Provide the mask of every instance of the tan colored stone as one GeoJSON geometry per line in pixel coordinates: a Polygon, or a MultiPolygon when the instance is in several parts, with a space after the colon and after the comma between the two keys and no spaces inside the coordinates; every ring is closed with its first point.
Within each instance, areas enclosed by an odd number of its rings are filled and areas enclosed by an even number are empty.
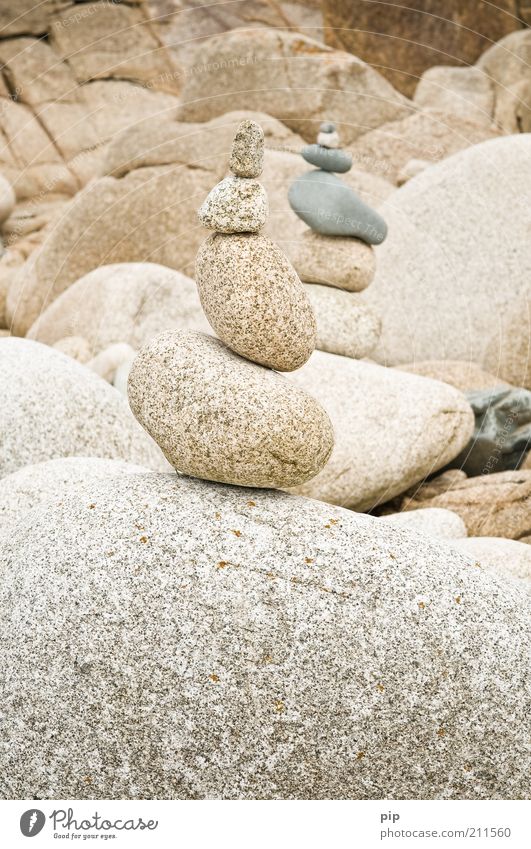
{"type": "Polygon", "coordinates": [[[113,383],[118,368],[125,363],[131,363],[136,353],[127,343],[115,343],[102,351],[86,363],[89,368],[109,383],[113,383]]]}
{"type": "Polygon", "coordinates": [[[231,235],[214,234],[207,239],[198,252],[196,263],[196,280],[203,309],[211,325],[220,339],[238,354],[264,366],[281,371],[293,371],[307,361],[315,347],[316,337],[316,321],[309,299],[295,271],[284,254],[268,237],[253,234],[231,235]]]}
{"type": "Polygon", "coordinates": [[[499,40],[482,53],[477,62],[478,68],[488,75],[498,88],[509,88],[514,84],[529,78],[529,68],[531,64],[531,30],[527,28],[513,31],[499,40]]]}
{"type": "Polygon", "coordinates": [[[309,283],[320,283],[353,292],[361,291],[369,285],[374,277],[376,266],[375,252],[371,246],[360,240],[354,238],[325,236],[305,228],[302,236],[292,248],[291,254],[294,267],[302,280],[309,283]]]}
{"type": "Polygon", "coordinates": [[[497,122],[505,132],[512,133],[531,132],[531,80],[527,79],[518,82],[507,88],[500,88],[497,94],[495,116],[497,122]]]}
{"type": "Polygon", "coordinates": [[[397,369],[420,375],[447,383],[464,392],[501,387],[509,387],[510,385],[494,374],[485,371],[475,363],[456,360],[434,360],[430,361],[422,361],[396,366],[397,369]]]}
{"type": "Polygon", "coordinates": [[[497,317],[496,328],[489,341],[486,350],[483,364],[485,368],[515,386],[531,389],[531,298],[526,287],[522,292],[521,296],[513,300],[497,317]]]}
{"type": "Polygon", "coordinates": [[[16,200],[14,191],[9,181],[0,175],[0,225],[10,216],[14,209],[16,200]]]}
{"type": "Polygon", "coordinates": [[[310,479],[322,468],[330,455],[333,444],[333,431],[329,418],[317,402],[306,393],[298,390],[282,376],[239,357],[218,340],[199,333],[173,331],[162,334],[142,349],[133,362],[128,385],[129,401],[134,414],[161,448],[166,457],[178,471],[208,480],[254,487],[288,487],[310,479]]]}
{"type": "Polygon", "coordinates": [[[434,507],[390,514],[382,516],[380,520],[391,525],[420,533],[426,536],[438,539],[453,540],[467,537],[466,525],[458,514],[446,509],[434,507]]]}
{"type": "Polygon", "coordinates": [[[235,30],[199,43],[191,60],[192,71],[187,74],[181,96],[182,104],[179,114],[182,120],[205,121],[233,108],[259,110],[278,117],[307,140],[314,142],[320,122],[327,120],[335,122],[343,140],[346,144],[371,128],[407,115],[412,107],[380,74],[354,56],[328,48],[304,35],[276,30],[235,30]]]}
{"type": "Polygon", "coordinates": [[[472,410],[461,393],[449,386],[366,362],[316,351],[304,368],[288,376],[295,384],[315,397],[324,407],[331,419],[336,437],[334,450],[328,464],[313,480],[297,489],[300,494],[359,510],[367,510],[392,498],[414,483],[423,479],[454,458],[467,443],[473,431],[474,417],[472,410]]]}
{"type": "Polygon", "coordinates": [[[494,116],[494,86],[489,76],[477,66],[459,67],[444,64],[432,66],[422,76],[415,90],[414,102],[424,109],[432,109],[457,115],[488,127],[492,124],[494,116]]]}
{"type": "Polygon", "coordinates": [[[258,178],[263,170],[264,146],[264,131],[258,123],[251,120],[245,120],[239,126],[234,139],[229,160],[229,167],[234,176],[245,178],[258,178]]]}
{"type": "Polygon", "coordinates": [[[304,287],[314,311],[317,323],[317,337],[316,348],[331,353],[359,359],[369,355],[378,342],[381,325],[377,316],[357,299],[354,295],[332,287],[306,283],[304,287]]]}
{"type": "Polygon", "coordinates": [[[268,214],[268,199],[265,189],[257,180],[230,175],[215,186],[209,193],[198,211],[198,218],[205,227],[220,233],[230,234],[239,233],[256,233],[260,231],[266,222],[268,214]]]}
{"type": "Polygon", "coordinates": [[[500,537],[486,537],[482,536],[456,540],[451,541],[452,548],[456,549],[486,570],[500,577],[516,578],[525,582],[527,591],[531,593],[531,546],[511,539],[504,539],[500,537]]]}
{"type": "Polygon", "coordinates": [[[403,185],[422,172],[433,163],[424,159],[413,158],[408,161],[401,169],[397,175],[396,182],[399,187],[403,185]]]}
{"type": "Polygon", "coordinates": [[[88,342],[84,337],[80,336],[71,335],[58,340],[53,344],[53,348],[82,363],[86,363],[91,359],[92,355],[91,349],[88,342]]]}
{"type": "Polygon", "coordinates": [[[464,521],[470,536],[503,537],[511,539],[518,539],[531,535],[531,471],[520,470],[496,473],[466,479],[458,478],[448,479],[434,491],[437,479],[419,487],[413,495],[404,497],[401,508],[408,510],[429,507],[442,507],[452,510],[460,515],[464,521]]]}

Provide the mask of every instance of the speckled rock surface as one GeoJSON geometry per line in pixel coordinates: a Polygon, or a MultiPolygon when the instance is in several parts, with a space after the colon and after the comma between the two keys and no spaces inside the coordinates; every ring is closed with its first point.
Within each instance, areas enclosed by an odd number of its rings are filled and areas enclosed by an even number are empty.
{"type": "Polygon", "coordinates": [[[210,192],[198,211],[198,218],[204,226],[212,230],[227,234],[249,232],[256,233],[264,226],[268,215],[268,201],[265,189],[257,180],[238,177],[231,175],[219,182],[210,192]]]}
{"type": "Polygon", "coordinates": [[[467,529],[462,519],[458,514],[443,508],[427,508],[412,511],[408,511],[382,516],[380,520],[395,527],[399,527],[419,533],[429,537],[441,539],[455,539],[467,537],[467,529]]]}
{"type": "Polygon", "coordinates": [[[238,177],[247,178],[254,178],[259,177],[263,170],[264,150],[264,132],[260,124],[252,120],[245,120],[240,123],[233,142],[229,162],[229,167],[232,173],[238,177]]]}
{"type": "Polygon", "coordinates": [[[296,390],[284,377],[239,357],[218,340],[202,334],[187,332],[168,332],[158,337],[140,351],[131,368],[128,385],[129,402],[136,417],[161,448],[170,463],[180,472],[213,481],[260,487],[288,487],[307,480],[317,474],[329,458],[333,445],[333,431],[329,418],[317,402],[305,392],[296,390]]]}
{"type": "Polygon", "coordinates": [[[1,544],[0,628],[3,724],[0,758],[2,796],[75,799],[166,798],[173,799],[524,798],[528,790],[529,601],[507,581],[485,574],[447,547],[341,509],[282,494],[220,486],[170,475],[129,476],[94,485],[83,497],[65,495],[62,504],[33,511],[1,544]]]}
{"type": "Polygon", "coordinates": [[[164,470],[167,465],[156,445],[146,435],[135,421],[124,399],[102,379],[71,358],[47,346],[31,341],[13,337],[0,340],[0,385],[2,389],[2,402],[0,406],[0,478],[24,466],[60,457],[79,455],[125,459],[149,468],[164,470]]]}
{"type": "Polygon", "coordinates": [[[479,563],[484,569],[498,575],[502,578],[509,576],[525,582],[527,591],[531,593],[531,546],[511,539],[506,539],[499,537],[468,537],[470,538],[452,541],[452,547],[472,560],[479,563]]]}
{"type": "Polygon", "coordinates": [[[506,383],[496,374],[487,372],[475,363],[456,360],[427,360],[396,366],[397,369],[417,374],[447,383],[464,392],[499,387],[509,388],[510,384],[506,383]]]}
{"type": "Polygon", "coordinates": [[[378,342],[381,325],[379,319],[372,311],[358,301],[355,295],[332,287],[306,283],[304,287],[315,313],[317,324],[317,349],[348,357],[361,358],[369,355],[378,342]]]}
{"type": "Polygon", "coordinates": [[[317,398],[329,415],[335,430],[335,446],[331,457],[324,469],[311,481],[297,489],[299,493],[358,510],[369,509],[392,498],[443,466],[458,453],[471,437],[474,421],[472,410],[463,395],[450,386],[413,375],[408,375],[370,363],[316,351],[308,363],[288,378],[317,398]]]}
{"type": "Polygon", "coordinates": [[[75,282],[49,306],[29,331],[28,337],[50,344],[68,335],[81,335],[86,338],[94,356],[112,344],[125,342],[138,349],[153,337],[169,329],[190,329],[208,332],[209,326],[203,314],[194,281],[180,272],[155,263],[116,263],[97,268],[75,282]]]}
{"type": "Polygon", "coordinates": [[[316,345],[316,321],[310,302],[295,271],[284,254],[267,236],[249,234],[228,236],[215,233],[205,241],[199,250],[196,261],[196,281],[203,310],[216,333],[229,347],[242,356],[267,367],[281,371],[292,371],[306,362],[316,345]]]}
{"type": "Polygon", "coordinates": [[[443,507],[458,513],[465,523],[470,536],[492,536],[519,539],[531,537],[531,470],[520,470],[488,474],[467,479],[463,472],[459,477],[450,477],[450,473],[433,479],[404,497],[401,509],[415,509],[429,507],[443,507]]]}
{"type": "Polygon", "coordinates": [[[311,283],[321,283],[354,292],[362,290],[368,286],[374,277],[376,266],[375,252],[371,247],[361,240],[345,237],[336,237],[324,236],[307,229],[293,246],[291,251],[293,264],[301,280],[311,283]]]}
{"type": "Polygon", "coordinates": [[[0,535],[5,534],[28,510],[44,504],[59,505],[66,493],[74,488],[81,490],[99,480],[106,480],[127,474],[149,473],[149,469],[121,460],[108,459],[97,457],[77,456],[56,459],[26,466],[2,478],[0,490],[0,535]]]}

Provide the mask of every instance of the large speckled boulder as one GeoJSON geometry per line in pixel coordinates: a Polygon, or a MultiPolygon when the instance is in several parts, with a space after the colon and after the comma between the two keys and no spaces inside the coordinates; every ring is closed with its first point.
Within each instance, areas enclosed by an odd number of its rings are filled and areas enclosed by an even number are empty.
{"type": "Polygon", "coordinates": [[[314,351],[316,340],[316,320],[310,301],[294,269],[285,255],[268,237],[257,234],[228,235],[217,233],[209,237],[200,248],[196,261],[196,280],[202,306],[211,325],[220,339],[241,356],[260,364],[279,371],[291,371],[303,365],[314,351]]]}
{"type": "Polygon", "coordinates": [[[472,409],[462,394],[447,385],[366,362],[317,351],[305,366],[287,377],[318,400],[330,416],[335,432],[335,446],[329,461],[322,471],[310,481],[297,489],[299,493],[359,510],[365,510],[390,499],[443,466],[460,452],[471,436],[474,420],[472,409]]]}
{"type": "MultiPolygon", "coordinates": [[[[493,140],[471,147],[431,167],[396,191],[379,210],[388,222],[389,237],[377,250],[377,270],[373,282],[360,296],[379,313],[382,319],[382,334],[373,358],[391,365],[429,359],[474,361],[482,366],[489,338],[498,330],[500,319],[515,300],[529,291],[531,272],[531,222],[528,199],[531,194],[531,134],[521,134],[493,140]],[[475,214],[470,214],[471,197],[475,214]]],[[[489,365],[488,370],[510,380],[508,376],[489,365]]]]}
{"type": "Polygon", "coordinates": [[[28,332],[27,337],[49,344],[54,344],[61,338],[78,335],[87,340],[92,356],[115,343],[128,343],[136,350],[156,335],[170,329],[188,329],[208,331],[210,327],[203,314],[194,280],[175,270],[155,263],[117,263],[98,267],[76,281],[45,310],[28,332]]]}
{"type": "Polygon", "coordinates": [[[96,457],[76,456],[55,459],[25,466],[3,478],[0,489],[0,534],[4,534],[31,508],[45,504],[56,504],[61,501],[65,493],[75,487],[81,490],[99,480],[107,480],[118,475],[145,473],[149,470],[125,461],[96,457]]]}
{"type": "Polygon", "coordinates": [[[130,475],[95,484],[82,495],[66,493],[61,503],[32,510],[1,543],[0,623],[3,745],[0,749],[0,770],[9,780],[9,798],[164,799],[526,798],[528,788],[528,761],[529,602],[508,582],[486,574],[448,547],[387,526],[375,519],[285,494],[221,486],[171,475],[130,475]]]}
{"type": "Polygon", "coordinates": [[[2,389],[2,402],[0,406],[0,478],[24,466],[60,457],[79,455],[125,459],[143,466],[160,470],[168,467],[157,447],[146,435],[134,420],[123,397],[98,376],[71,358],[40,343],[11,337],[0,340],[0,385],[2,389]]]}
{"type": "Polygon", "coordinates": [[[136,417],[158,444],[169,461],[178,471],[209,480],[246,486],[285,488],[309,480],[324,466],[331,453],[334,437],[330,420],[320,405],[306,392],[298,390],[282,376],[240,357],[218,340],[204,334],[182,331],[162,334],[142,349],[133,362],[128,381],[129,402],[136,417]]]}

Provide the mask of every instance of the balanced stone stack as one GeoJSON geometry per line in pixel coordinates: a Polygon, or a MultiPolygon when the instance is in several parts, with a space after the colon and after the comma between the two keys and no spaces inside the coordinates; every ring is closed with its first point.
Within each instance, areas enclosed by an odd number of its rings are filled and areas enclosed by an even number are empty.
{"type": "Polygon", "coordinates": [[[387,227],[382,217],[361,200],[355,192],[335,174],[348,172],[352,166],[352,156],[339,147],[339,137],[333,124],[326,123],[321,125],[316,144],[306,145],[301,152],[304,159],[317,168],[298,178],[289,189],[288,197],[292,209],[309,227],[293,250],[292,260],[301,279],[310,285],[305,287],[316,314],[318,330],[317,347],[322,350],[355,358],[367,356],[377,344],[380,333],[380,321],[374,312],[358,301],[353,294],[366,288],[374,277],[376,266],[372,245],[382,243],[387,233],[387,227]]]}
{"type": "Polygon", "coordinates": [[[215,232],[201,246],[196,261],[196,279],[202,307],[219,339],[194,331],[167,331],[142,348],[133,363],[128,382],[129,401],[136,417],[158,444],[171,464],[180,472],[208,480],[245,486],[287,488],[309,481],[324,467],[332,451],[335,436],[329,417],[317,401],[276,372],[291,372],[306,363],[315,347],[317,332],[314,310],[297,273],[277,245],[260,233],[269,213],[266,191],[257,179],[263,168],[264,140],[262,128],[251,120],[239,125],[230,156],[230,174],[212,189],[199,211],[200,222],[215,232]]]}

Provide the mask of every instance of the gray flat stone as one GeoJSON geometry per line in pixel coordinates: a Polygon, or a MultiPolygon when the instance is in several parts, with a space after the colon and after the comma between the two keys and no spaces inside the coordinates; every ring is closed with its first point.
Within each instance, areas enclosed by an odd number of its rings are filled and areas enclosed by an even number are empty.
{"type": "Polygon", "coordinates": [[[291,186],[288,193],[288,198],[293,211],[313,230],[324,235],[351,236],[361,239],[369,244],[380,244],[387,236],[387,225],[381,216],[366,204],[344,183],[335,175],[322,170],[316,170],[302,175],[291,186]]]}
{"type": "Polygon", "coordinates": [[[313,144],[305,146],[302,150],[301,154],[305,160],[316,167],[328,172],[346,173],[352,168],[352,159],[351,155],[340,149],[328,148],[320,144],[313,144]]]}

